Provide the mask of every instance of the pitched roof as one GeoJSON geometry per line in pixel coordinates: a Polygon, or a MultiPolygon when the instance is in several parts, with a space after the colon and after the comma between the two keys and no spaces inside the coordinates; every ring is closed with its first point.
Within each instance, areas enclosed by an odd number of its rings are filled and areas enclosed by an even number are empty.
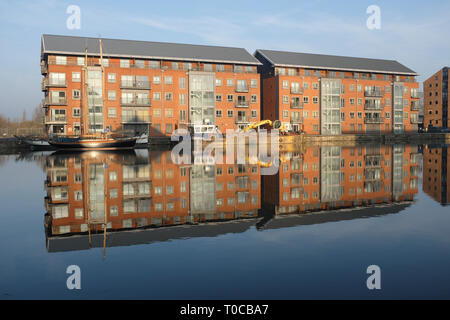
{"type": "Polygon", "coordinates": [[[396,74],[417,75],[417,73],[396,61],[392,60],[362,58],[339,56],[317,54],[289,52],[269,50],[264,50],[258,49],[255,54],[259,52],[264,57],[274,66],[289,67],[304,67],[318,69],[324,69],[366,72],[375,72],[396,74]]]}
{"type": "MultiPolygon", "coordinates": [[[[144,41],[109,39],[102,39],[103,52],[106,57],[119,57],[157,59],[167,59],[185,61],[196,61],[245,64],[254,65],[260,65],[261,63],[247,51],[241,48],[199,45],[184,44],[157,42],[144,41]]],[[[41,53],[65,54],[84,55],[87,46],[89,55],[99,55],[99,46],[98,42],[99,38],[67,36],[42,34],[42,40],[41,53]]]]}

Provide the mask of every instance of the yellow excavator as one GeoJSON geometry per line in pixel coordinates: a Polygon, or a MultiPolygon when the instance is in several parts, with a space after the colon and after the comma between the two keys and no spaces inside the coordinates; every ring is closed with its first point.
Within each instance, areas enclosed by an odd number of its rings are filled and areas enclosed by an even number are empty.
{"type": "Polygon", "coordinates": [[[275,129],[277,129],[281,131],[286,131],[285,125],[282,124],[280,120],[276,120],[272,122],[271,120],[263,120],[261,121],[249,124],[246,128],[243,129],[243,132],[246,132],[252,129],[255,129],[262,126],[267,125],[275,129]]]}

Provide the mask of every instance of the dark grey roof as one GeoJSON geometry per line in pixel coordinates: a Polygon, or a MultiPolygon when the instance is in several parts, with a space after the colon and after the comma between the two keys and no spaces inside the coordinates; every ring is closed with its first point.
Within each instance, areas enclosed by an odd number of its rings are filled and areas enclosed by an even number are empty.
{"type": "MultiPolygon", "coordinates": [[[[111,39],[102,39],[103,50],[105,57],[125,57],[155,59],[166,59],[186,61],[200,61],[211,62],[234,63],[258,65],[261,63],[247,51],[242,48],[212,46],[170,43],[111,39]]],[[[99,55],[99,38],[81,37],[54,35],[43,34],[42,37],[42,54],[50,53],[57,54],[65,54],[84,55],[87,46],[89,55],[99,55]]]]}
{"type": "Polygon", "coordinates": [[[417,75],[417,73],[396,61],[389,60],[362,58],[339,56],[317,54],[289,52],[269,50],[263,50],[259,49],[255,52],[258,52],[264,57],[274,66],[297,67],[305,67],[319,69],[344,70],[366,72],[375,72],[401,74],[413,75],[417,75]]]}

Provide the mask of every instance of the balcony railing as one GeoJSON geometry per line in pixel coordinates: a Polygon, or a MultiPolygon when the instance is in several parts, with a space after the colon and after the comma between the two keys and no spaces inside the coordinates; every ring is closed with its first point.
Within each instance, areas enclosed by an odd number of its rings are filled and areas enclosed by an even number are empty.
{"type": "Polygon", "coordinates": [[[151,99],[147,98],[130,98],[132,99],[125,98],[121,98],[121,100],[120,102],[122,106],[151,106],[151,99]]]}
{"type": "Polygon", "coordinates": [[[303,94],[303,88],[299,87],[300,88],[292,87],[291,86],[290,93],[293,94],[303,94]]]}
{"type": "Polygon", "coordinates": [[[384,95],[382,90],[366,90],[364,93],[365,97],[383,97],[383,95],[384,95]]]}
{"type": "Polygon", "coordinates": [[[239,107],[244,108],[248,108],[249,106],[249,101],[247,100],[243,101],[237,101],[236,103],[236,107],[239,108],[239,107]]]}
{"type": "Polygon", "coordinates": [[[41,74],[44,75],[48,73],[48,68],[47,64],[43,61],[41,63],[41,74]]]}
{"type": "Polygon", "coordinates": [[[373,118],[366,117],[364,120],[366,124],[380,124],[384,123],[384,118],[382,117],[371,117],[373,118]]]}
{"type": "Polygon", "coordinates": [[[411,102],[411,106],[410,110],[413,111],[418,111],[419,109],[419,105],[418,101],[413,101],[411,102]]]}
{"type": "Polygon", "coordinates": [[[52,97],[46,97],[44,101],[44,105],[46,106],[53,105],[67,105],[67,98],[65,97],[56,97],[58,98],[52,97]]]}
{"type": "Polygon", "coordinates": [[[416,92],[411,91],[411,98],[420,98],[419,95],[419,94],[420,93],[416,92]]]}
{"type": "Polygon", "coordinates": [[[417,116],[417,118],[413,117],[412,116],[410,120],[411,124],[417,124],[421,123],[421,122],[417,116]]]}
{"type": "Polygon", "coordinates": [[[249,92],[249,88],[246,84],[245,86],[236,86],[235,91],[236,92],[240,92],[244,93],[249,92]]]}
{"type": "Polygon", "coordinates": [[[373,101],[366,101],[364,107],[365,110],[382,110],[384,108],[384,104],[378,103],[380,104],[378,104],[373,101]]]}
{"type": "Polygon", "coordinates": [[[235,119],[235,123],[247,123],[249,122],[249,118],[246,116],[236,116],[235,119]]]}
{"type": "Polygon", "coordinates": [[[297,124],[301,124],[303,122],[301,118],[299,117],[291,117],[290,122],[291,123],[297,124]]]}
{"type": "Polygon", "coordinates": [[[50,115],[45,118],[45,123],[48,124],[63,124],[67,123],[67,117],[64,115],[50,115]]]}
{"type": "Polygon", "coordinates": [[[136,89],[149,90],[151,89],[151,85],[149,81],[128,80],[127,80],[121,80],[120,86],[124,89],[136,89]]]}
{"type": "Polygon", "coordinates": [[[131,123],[135,124],[146,123],[151,123],[151,116],[147,115],[123,115],[121,118],[121,123],[131,123]]]}
{"type": "Polygon", "coordinates": [[[44,90],[49,87],[67,87],[67,80],[59,80],[44,78],[42,81],[42,89],[44,90]]]}
{"type": "Polygon", "coordinates": [[[291,108],[295,109],[299,109],[303,108],[303,103],[301,102],[291,101],[290,106],[291,108]]]}

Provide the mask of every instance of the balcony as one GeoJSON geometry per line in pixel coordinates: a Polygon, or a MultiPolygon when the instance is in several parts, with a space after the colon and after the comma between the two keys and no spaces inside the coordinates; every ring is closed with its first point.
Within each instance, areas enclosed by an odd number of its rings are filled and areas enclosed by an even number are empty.
{"type": "Polygon", "coordinates": [[[45,118],[45,123],[48,124],[66,124],[67,122],[67,117],[64,115],[50,115],[45,118]]]}
{"type": "Polygon", "coordinates": [[[236,92],[241,93],[245,93],[249,92],[249,88],[246,84],[245,86],[236,86],[235,91],[236,92]]]}
{"type": "Polygon", "coordinates": [[[298,88],[296,87],[291,87],[290,92],[292,94],[303,94],[303,88],[299,87],[298,88]]]}
{"type": "Polygon", "coordinates": [[[49,87],[67,87],[67,82],[64,78],[64,80],[59,80],[44,78],[42,81],[42,90],[46,90],[49,87]]]}
{"type": "Polygon", "coordinates": [[[364,107],[365,110],[383,110],[384,106],[384,104],[380,103],[375,103],[375,100],[370,100],[372,101],[366,101],[364,107]]]}
{"type": "Polygon", "coordinates": [[[249,106],[249,101],[247,100],[243,101],[237,101],[236,105],[234,106],[237,108],[248,108],[249,106]]]}
{"type": "Polygon", "coordinates": [[[147,115],[123,115],[121,118],[121,123],[126,124],[148,124],[152,123],[151,120],[151,116],[147,115]]]}
{"type": "Polygon", "coordinates": [[[417,124],[421,123],[421,122],[418,117],[411,117],[410,120],[411,124],[417,124]]]}
{"type": "Polygon", "coordinates": [[[290,106],[291,108],[296,109],[302,109],[303,107],[303,103],[299,101],[291,101],[290,106]]]}
{"type": "Polygon", "coordinates": [[[150,90],[151,88],[151,83],[148,81],[127,80],[126,80],[121,80],[120,85],[121,89],[133,89],[150,90]]]}
{"type": "Polygon", "coordinates": [[[236,116],[235,118],[235,122],[236,124],[241,123],[249,123],[249,118],[246,116],[236,116]]]}
{"type": "Polygon", "coordinates": [[[295,124],[299,124],[303,123],[303,120],[299,117],[292,117],[291,116],[290,123],[295,124]]]}
{"type": "Polygon", "coordinates": [[[382,117],[365,117],[364,120],[365,123],[368,124],[383,124],[384,122],[384,118],[382,117]]]}
{"type": "Polygon", "coordinates": [[[65,97],[59,97],[55,98],[50,97],[46,97],[44,101],[44,105],[47,106],[51,105],[58,106],[67,105],[67,98],[65,97]]]}
{"type": "Polygon", "coordinates": [[[419,94],[420,93],[411,91],[411,98],[417,99],[420,98],[419,95],[419,94]]]}
{"type": "Polygon", "coordinates": [[[411,101],[411,103],[410,110],[413,111],[418,111],[419,109],[419,102],[417,101],[411,101]]]}
{"type": "Polygon", "coordinates": [[[48,73],[48,68],[47,64],[43,61],[41,61],[41,75],[44,75],[48,73]]]}
{"type": "Polygon", "coordinates": [[[120,102],[121,106],[143,107],[150,107],[151,105],[151,99],[147,98],[134,98],[130,99],[126,98],[121,98],[121,100],[120,102]]]}
{"type": "Polygon", "coordinates": [[[366,90],[364,93],[365,97],[383,97],[384,94],[382,90],[366,90]]]}

